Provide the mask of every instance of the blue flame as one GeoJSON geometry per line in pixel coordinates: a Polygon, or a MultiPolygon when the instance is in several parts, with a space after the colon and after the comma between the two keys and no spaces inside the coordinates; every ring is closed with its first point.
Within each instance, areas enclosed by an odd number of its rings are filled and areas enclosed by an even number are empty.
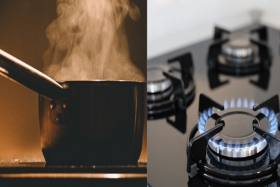
{"type": "Polygon", "coordinates": [[[208,116],[210,117],[212,114],[213,113],[212,108],[209,108],[208,111],[208,116]]]}
{"type": "Polygon", "coordinates": [[[237,103],[237,107],[241,107],[242,105],[242,103],[241,98],[238,98],[237,103]]]}
{"type": "Polygon", "coordinates": [[[230,103],[230,107],[233,108],[235,107],[235,103],[234,98],[232,98],[230,103]]]}
{"type": "Polygon", "coordinates": [[[270,122],[275,116],[275,114],[273,110],[270,110],[268,118],[270,122]]]}
{"type": "Polygon", "coordinates": [[[242,145],[242,149],[246,150],[247,151],[249,147],[247,143],[243,143],[242,145]]]}
{"type": "Polygon", "coordinates": [[[224,100],[224,109],[227,109],[228,108],[228,104],[227,100],[224,100]]]}
{"type": "Polygon", "coordinates": [[[208,114],[206,109],[203,113],[203,115],[202,115],[205,121],[209,120],[208,119],[208,114]]]}
{"type": "Polygon", "coordinates": [[[274,135],[275,135],[278,129],[278,121],[277,116],[276,116],[274,111],[272,110],[268,111],[270,110],[266,108],[263,108],[264,113],[268,119],[270,123],[270,133],[274,135]]]}
{"type": "Polygon", "coordinates": [[[244,108],[248,108],[248,102],[246,98],[244,98],[243,105],[244,108]]]}
{"type": "MultiPolygon", "coordinates": [[[[237,152],[241,149],[245,149],[244,151],[254,150],[254,149],[259,147],[267,141],[265,139],[261,140],[256,138],[250,143],[241,143],[243,144],[238,143],[234,145],[230,143],[226,144],[221,140],[209,140],[215,148],[219,148],[222,152],[225,149],[229,150],[227,151],[235,150],[235,152],[237,152]]],[[[274,135],[275,135],[278,129],[278,120],[276,115],[274,111],[264,107],[264,108],[260,109],[259,111],[265,115],[269,121],[270,123],[270,133],[274,135]]],[[[253,109],[253,107],[255,103],[253,99],[249,101],[245,98],[243,99],[243,103],[241,98],[238,98],[236,102],[233,98],[230,101],[230,106],[228,101],[224,99],[224,109],[231,108],[240,107],[253,109]]],[[[198,124],[198,129],[200,134],[204,133],[205,131],[205,125],[207,120],[211,117],[214,112],[211,107],[201,113],[199,117],[198,124]]],[[[217,109],[217,113],[221,110],[217,109]]]]}
{"type": "Polygon", "coordinates": [[[217,148],[219,146],[215,141],[214,143],[214,147],[217,148]]]}
{"type": "Polygon", "coordinates": [[[267,116],[268,118],[269,112],[268,108],[265,107],[261,109],[261,111],[264,115],[265,113],[266,118],[267,116]]]}
{"type": "Polygon", "coordinates": [[[231,143],[228,143],[226,147],[229,152],[231,151],[233,147],[231,143]]]}
{"type": "Polygon", "coordinates": [[[240,144],[239,143],[235,144],[235,148],[234,146],[235,152],[238,152],[240,149],[240,144]]]}
{"type": "Polygon", "coordinates": [[[200,134],[204,133],[205,131],[205,126],[206,122],[213,113],[212,108],[210,108],[206,110],[200,114],[198,123],[198,127],[200,134]]]}
{"type": "Polygon", "coordinates": [[[221,140],[219,144],[219,148],[222,152],[225,148],[225,146],[223,140],[221,140]]]}
{"type": "Polygon", "coordinates": [[[253,109],[253,107],[255,104],[254,100],[252,99],[249,104],[249,108],[253,109]]]}

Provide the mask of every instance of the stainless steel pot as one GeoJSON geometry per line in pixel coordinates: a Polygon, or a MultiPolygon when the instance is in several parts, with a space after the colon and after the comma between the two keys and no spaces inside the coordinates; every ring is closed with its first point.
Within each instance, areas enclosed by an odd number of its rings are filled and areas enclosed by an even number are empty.
{"type": "Polygon", "coordinates": [[[39,93],[39,111],[40,127],[41,147],[47,164],[133,164],[137,163],[141,150],[142,146],[143,126],[146,120],[145,109],[146,82],[120,81],[74,81],[56,82],[44,74],[21,61],[1,50],[0,51],[0,74],[5,77],[17,82],[39,93]]]}

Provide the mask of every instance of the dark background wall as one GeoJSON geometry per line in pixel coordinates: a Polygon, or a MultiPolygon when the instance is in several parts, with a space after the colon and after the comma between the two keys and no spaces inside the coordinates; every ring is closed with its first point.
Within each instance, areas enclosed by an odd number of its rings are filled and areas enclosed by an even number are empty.
{"type": "MultiPolygon", "coordinates": [[[[40,71],[43,66],[43,62],[42,57],[44,52],[48,47],[48,41],[45,35],[46,28],[56,17],[56,4],[55,0],[0,0],[0,48],[27,63],[40,71]]],[[[38,107],[38,94],[26,88],[4,78],[0,76],[0,151],[0,161],[13,159],[44,160],[40,148],[39,128],[38,107]]],[[[131,56],[132,61],[140,68],[142,72],[146,75],[147,49],[147,2],[142,0],[132,0],[140,8],[141,16],[139,20],[135,21],[128,19],[125,20],[125,26],[127,33],[131,56]]]]}

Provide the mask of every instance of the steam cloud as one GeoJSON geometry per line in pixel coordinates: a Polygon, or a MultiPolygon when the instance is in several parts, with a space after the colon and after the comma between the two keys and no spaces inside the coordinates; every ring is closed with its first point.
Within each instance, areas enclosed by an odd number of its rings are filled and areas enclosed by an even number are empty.
{"type": "Polygon", "coordinates": [[[124,19],[128,15],[134,20],[138,19],[140,15],[138,7],[127,0],[57,0],[57,10],[58,18],[49,25],[46,32],[50,45],[44,55],[44,66],[43,71],[48,75],[57,81],[76,80],[119,80],[144,81],[145,79],[141,71],[131,62],[127,40],[123,24],[124,19]]]}

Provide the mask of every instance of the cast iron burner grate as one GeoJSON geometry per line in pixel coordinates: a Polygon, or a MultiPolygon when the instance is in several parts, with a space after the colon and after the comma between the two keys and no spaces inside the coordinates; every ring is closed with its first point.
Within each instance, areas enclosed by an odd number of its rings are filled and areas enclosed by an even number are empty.
{"type": "Polygon", "coordinates": [[[214,42],[210,45],[208,54],[207,58],[208,68],[208,75],[210,86],[212,89],[220,86],[229,82],[228,80],[224,81],[220,81],[219,76],[221,74],[235,76],[239,77],[242,76],[255,75],[255,74],[259,76],[258,81],[250,80],[251,83],[261,88],[266,90],[268,86],[269,77],[270,75],[269,68],[271,65],[271,52],[267,44],[267,29],[264,25],[258,28],[250,31],[250,34],[242,33],[232,33],[224,29],[215,26],[214,42]],[[254,33],[258,35],[258,40],[255,39],[250,35],[254,33]]]}
{"type": "Polygon", "coordinates": [[[243,104],[239,98],[237,102],[231,101],[229,106],[227,101],[224,102],[224,106],[211,99],[203,94],[200,94],[199,111],[200,117],[198,123],[191,132],[188,141],[187,153],[188,161],[187,170],[191,178],[199,174],[208,180],[225,185],[231,185],[240,186],[248,184],[258,184],[263,181],[270,179],[277,175],[276,170],[280,175],[280,148],[280,140],[276,136],[276,132],[278,131],[279,101],[278,95],[275,95],[262,102],[255,104],[244,99],[243,104]],[[234,128],[239,128],[240,135],[234,132],[234,128]],[[212,112],[213,107],[218,108],[217,112],[212,112]],[[245,130],[241,129],[245,125],[245,130]],[[241,124],[235,123],[237,121],[241,124]]]}
{"type": "MultiPolygon", "coordinates": [[[[175,114],[176,118],[175,122],[169,119],[168,118],[168,122],[173,124],[178,123],[178,121],[186,121],[186,109],[188,105],[190,105],[194,98],[195,94],[195,83],[193,79],[193,63],[191,53],[187,53],[168,60],[169,64],[176,62],[179,62],[180,66],[179,68],[170,65],[158,65],[154,66],[150,65],[147,69],[147,99],[148,119],[150,120],[155,119],[166,118],[175,114]]],[[[185,128],[183,131],[185,132],[185,128]]]]}

